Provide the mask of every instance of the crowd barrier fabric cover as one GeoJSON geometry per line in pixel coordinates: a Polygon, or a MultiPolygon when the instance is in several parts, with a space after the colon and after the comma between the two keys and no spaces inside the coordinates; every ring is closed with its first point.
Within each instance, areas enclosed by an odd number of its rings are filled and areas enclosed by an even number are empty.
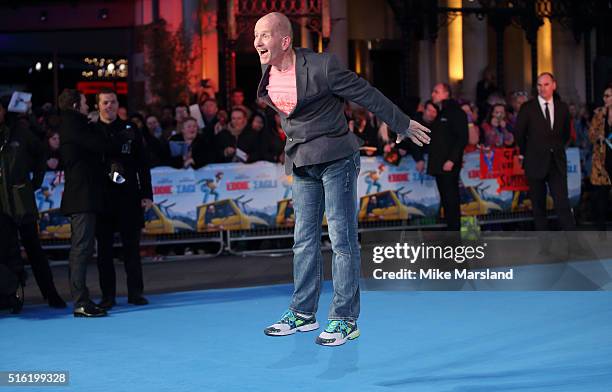
{"type": "MultiPolygon", "coordinates": [[[[206,232],[222,230],[247,230],[278,227],[292,227],[294,220],[291,192],[292,177],[285,175],[283,166],[267,162],[259,162],[251,164],[213,164],[197,170],[181,170],[165,167],[154,168],[151,172],[154,195],[154,207],[145,212],[145,234],[166,234],[188,232],[206,232]]],[[[386,163],[382,157],[362,157],[358,181],[359,221],[392,221],[437,216],[439,208],[439,195],[433,177],[418,172],[411,157],[404,157],[397,166],[386,163]]],[[[461,213],[465,216],[483,215],[504,212],[517,212],[530,210],[531,204],[527,196],[525,179],[516,162],[516,152],[511,149],[496,149],[492,151],[466,153],[460,178],[461,213]]],[[[66,239],[70,237],[69,221],[59,210],[64,184],[63,172],[47,172],[41,189],[35,193],[41,219],[40,224],[41,238],[66,239]]],[[[567,149],[568,164],[568,190],[572,205],[577,204],[580,196],[581,178],[578,148],[567,149]]],[[[552,200],[549,196],[547,207],[552,208],[552,200]]]]}

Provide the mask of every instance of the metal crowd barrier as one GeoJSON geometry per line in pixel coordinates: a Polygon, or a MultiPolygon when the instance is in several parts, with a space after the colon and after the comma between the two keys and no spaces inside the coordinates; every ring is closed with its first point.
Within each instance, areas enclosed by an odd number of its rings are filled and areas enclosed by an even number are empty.
{"type": "MultiPolygon", "coordinates": [[[[217,251],[213,253],[195,254],[192,256],[165,256],[163,261],[169,261],[173,259],[204,258],[211,258],[221,255],[226,249],[224,238],[225,232],[221,231],[216,232],[196,233],[165,234],[151,235],[143,235],[141,238],[141,248],[155,246],[165,246],[189,244],[200,244],[209,243],[218,245],[217,251]]],[[[41,244],[44,251],[66,250],[70,250],[71,244],[69,239],[41,239],[41,244]]],[[[119,237],[117,235],[115,239],[114,247],[121,247],[122,245],[119,237]]],[[[149,257],[143,257],[143,262],[149,262],[149,257]]]]}
{"type": "MultiPolygon", "coordinates": [[[[236,249],[236,244],[244,243],[248,243],[252,241],[259,241],[279,239],[289,239],[293,238],[293,228],[267,228],[256,230],[227,231],[227,245],[226,250],[233,255],[246,256],[259,255],[264,254],[273,256],[286,254],[292,251],[292,247],[281,248],[277,247],[269,249],[236,249]]],[[[445,226],[435,218],[421,218],[408,220],[360,222],[358,232],[360,233],[376,231],[401,230],[412,230],[441,228],[445,226]]],[[[324,227],[322,233],[322,250],[331,250],[331,248],[326,227],[324,227]]]]}
{"type": "MultiPolygon", "coordinates": [[[[191,256],[176,256],[176,258],[208,258],[218,256],[225,252],[233,255],[246,256],[261,255],[276,256],[284,255],[292,251],[291,246],[283,246],[283,240],[291,240],[293,236],[293,228],[269,228],[246,230],[230,230],[211,232],[188,232],[172,234],[142,235],[141,247],[176,245],[199,244],[218,244],[218,249],[213,253],[198,254],[191,256]],[[266,240],[271,246],[265,248],[260,245],[266,245],[266,240]]],[[[358,232],[362,233],[378,231],[399,230],[434,230],[444,228],[445,225],[441,219],[434,217],[420,217],[407,220],[360,222],[358,232]]],[[[476,216],[479,226],[524,222],[533,220],[531,212],[503,212],[494,214],[476,216]]],[[[70,246],[70,240],[41,239],[43,250],[68,250],[70,246]]],[[[322,233],[322,249],[326,250],[330,249],[327,229],[324,227],[322,233]]],[[[115,246],[120,247],[121,243],[118,237],[115,246]]],[[[171,259],[166,256],[164,260],[171,259]]],[[[549,218],[555,217],[549,214],[549,218]]]]}
{"type": "MultiPolygon", "coordinates": [[[[286,254],[292,251],[291,247],[283,248],[276,247],[271,249],[236,249],[236,245],[242,243],[248,243],[251,241],[259,241],[279,239],[289,239],[293,238],[293,228],[267,228],[255,230],[227,231],[227,238],[226,251],[234,255],[245,256],[267,254],[267,255],[286,254]]],[[[358,232],[362,233],[379,231],[416,230],[432,230],[445,228],[446,224],[439,218],[435,217],[420,217],[406,220],[386,221],[372,221],[360,222],[358,232]]],[[[487,215],[481,215],[476,217],[480,226],[484,226],[502,223],[514,223],[533,220],[532,216],[530,212],[503,213],[487,215]]],[[[325,226],[322,235],[323,244],[328,235],[325,226]]],[[[332,247],[324,245],[321,249],[328,250],[332,247]]]]}
{"type": "MultiPolygon", "coordinates": [[[[232,255],[243,256],[267,255],[272,257],[277,256],[282,256],[292,252],[292,246],[283,247],[279,245],[282,240],[292,240],[294,231],[292,226],[285,228],[269,228],[250,230],[226,231],[227,238],[226,251],[232,255]],[[278,245],[262,249],[260,245],[265,245],[267,240],[278,245]],[[258,249],[248,249],[252,243],[259,241],[258,249]]],[[[326,251],[331,249],[328,233],[326,227],[323,227],[321,239],[322,243],[322,250],[326,251]]]]}

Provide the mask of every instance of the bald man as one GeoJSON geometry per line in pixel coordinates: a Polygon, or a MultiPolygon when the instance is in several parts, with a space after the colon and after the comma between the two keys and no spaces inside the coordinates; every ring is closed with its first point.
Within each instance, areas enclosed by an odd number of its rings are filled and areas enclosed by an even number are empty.
{"type": "Polygon", "coordinates": [[[567,162],[565,147],[570,137],[570,118],[568,106],[553,95],[556,88],[556,82],[554,76],[550,73],[546,72],[539,75],[537,82],[538,96],[522,105],[518,115],[515,132],[529,186],[529,190],[536,230],[542,231],[547,229],[546,205],[547,185],[552,196],[560,227],[564,230],[570,230],[574,228],[575,224],[568,197],[567,176],[567,162]]]}
{"type": "Polygon", "coordinates": [[[308,49],[292,47],[293,39],[291,23],[282,13],[271,13],[261,18],[256,24],[254,32],[254,45],[259,55],[263,74],[256,94],[280,115],[283,129],[287,135],[285,150],[285,169],[287,174],[293,174],[292,190],[295,215],[294,246],[294,292],[288,309],[278,321],[264,330],[266,335],[279,336],[319,329],[316,314],[323,276],[320,244],[323,212],[327,217],[329,234],[333,249],[332,266],[334,291],[326,329],[316,338],[316,343],[329,346],[338,346],[361,335],[357,325],[360,308],[360,251],[358,242],[357,223],[358,202],[356,180],[360,169],[359,138],[349,130],[343,111],[345,100],[356,102],[376,115],[393,129],[399,131],[398,142],[407,137],[419,146],[429,142],[428,129],[408,117],[394,104],[366,81],[340,65],[336,57],[327,53],[315,53],[308,49]]]}

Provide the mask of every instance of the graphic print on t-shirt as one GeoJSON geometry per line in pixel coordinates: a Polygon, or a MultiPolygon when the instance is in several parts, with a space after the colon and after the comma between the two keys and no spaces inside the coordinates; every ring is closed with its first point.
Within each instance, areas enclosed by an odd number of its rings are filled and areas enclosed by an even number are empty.
{"type": "Polygon", "coordinates": [[[288,115],[294,108],[297,103],[297,93],[295,67],[295,63],[292,67],[287,70],[282,72],[273,67],[271,67],[269,75],[269,83],[267,87],[268,94],[272,102],[278,109],[288,115]]]}

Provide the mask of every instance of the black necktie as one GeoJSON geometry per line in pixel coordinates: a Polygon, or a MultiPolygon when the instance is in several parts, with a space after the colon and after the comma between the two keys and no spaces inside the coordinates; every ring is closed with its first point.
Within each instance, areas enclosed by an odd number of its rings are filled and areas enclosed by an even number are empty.
{"type": "Polygon", "coordinates": [[[548,105],[548,102],[545,102],[545,114],[546,120],[549,126],[550,130],[552,130],[552,126],[550,113],[548,105]]]}

